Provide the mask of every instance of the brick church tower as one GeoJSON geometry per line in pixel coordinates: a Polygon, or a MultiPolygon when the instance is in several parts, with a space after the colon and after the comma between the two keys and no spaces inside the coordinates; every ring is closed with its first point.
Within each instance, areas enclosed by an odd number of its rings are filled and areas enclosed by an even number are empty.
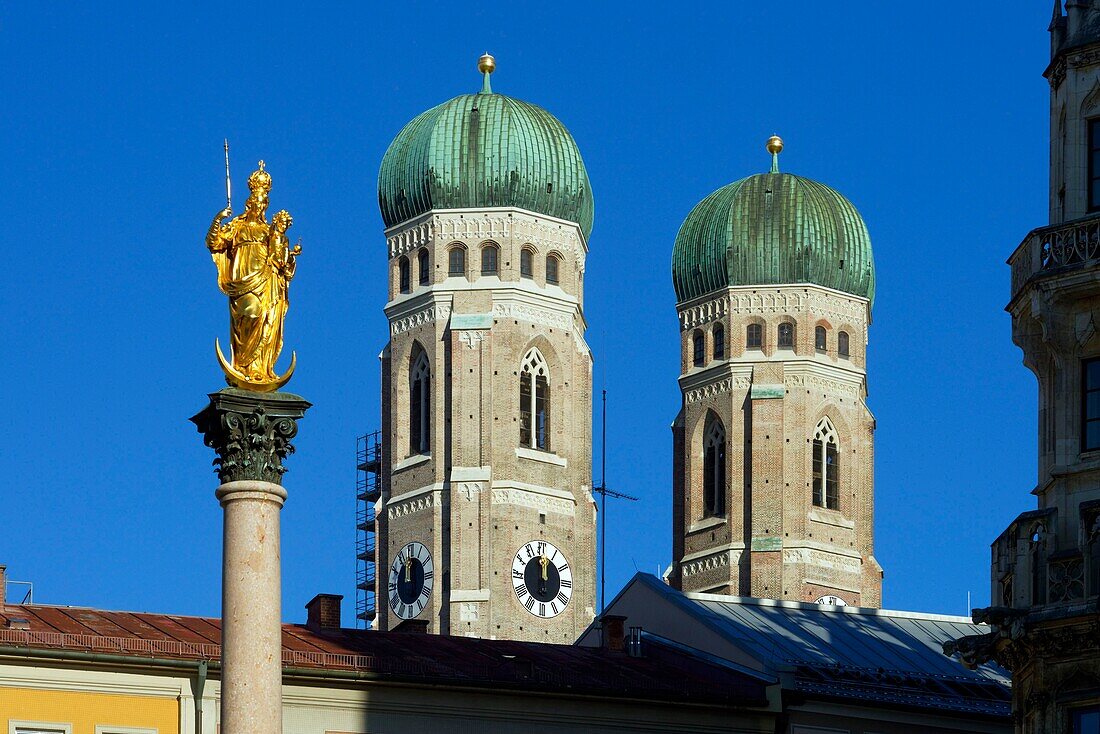
{"type": "Polygon", "coordinates": [[[669,582],[682,590],[874,607],[880,606],[882,570],[873,555],[873,418],[866,405],[866,347],[874,290],[874,268],[869,236],[859,213],[841,194],[815,181],[778,171],[782,140],[774,136],[766,145],[772,154],[772,172],[748,177],[717,190],[691,211],[676,237],[672,270],[682,335],[681,410],[674,424],[673,564],[669,582]]]}
{"type": "Polygon", "coordinates": [[[540,107],[493,92],[489,81],[496,64],[488,54],[480,60],[482,92],[457,97],[416,116],[393,140],[382,162],[378,188],[390,262],[387,305],[391,338],[382,355],[382,491],[377,513],[379,629],[386,630],[415,619],[437,633],[571,644],[594,617],[595,561],[595,507],[591,493],[591,355],[584,338],[583,278],[594,203],[587,174],[574,139],[559,121],[540,107]]]}

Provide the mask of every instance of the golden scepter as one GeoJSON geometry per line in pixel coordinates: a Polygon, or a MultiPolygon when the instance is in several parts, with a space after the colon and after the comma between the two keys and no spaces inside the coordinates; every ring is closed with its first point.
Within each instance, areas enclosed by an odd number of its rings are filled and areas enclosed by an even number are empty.
{"type": "Polygon", "coordinates": [[[226,176],[227,207],[230,211],[232,210],[231,201],[231,179],[230,172],[229,149],[227,137],[224,141],[225,162],[226,176]]]}

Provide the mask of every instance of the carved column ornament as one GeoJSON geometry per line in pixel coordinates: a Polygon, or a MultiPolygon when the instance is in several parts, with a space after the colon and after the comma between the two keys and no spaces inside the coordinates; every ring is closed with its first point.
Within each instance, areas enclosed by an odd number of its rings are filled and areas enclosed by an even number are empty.
{"type": "Polygon", "coordinates": [[[298,396],[283,392],[259,393],[233,388],[227,388],[209,395],[210,404],[191,419],[203,435],[205,444],[215,450],[217,456],[212,463],[222,483],[243,480],[258,480],[279,484],[286,469],[282,464],[283,459],[295,450],[290,440],[297,434],[297,422],[312,404],[298,396]]]}

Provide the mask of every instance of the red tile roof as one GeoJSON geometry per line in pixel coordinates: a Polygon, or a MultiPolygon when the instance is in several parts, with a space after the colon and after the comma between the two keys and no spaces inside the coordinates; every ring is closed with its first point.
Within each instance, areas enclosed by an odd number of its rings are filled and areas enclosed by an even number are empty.
{"type": "MultiPolygon", "coordinates": [[[[283,666],[301,675],[338,671],[363,673],[365,677],[443,684],[544,690],[704,703],[728,706],[765,706],[765,682],[755,676],[648,641],[645,655],[638,657],[596,648],[424,634],[343,629],[318,632],[301,625],[283,624],[283,666]]],[[[31,657],[36,650],[58,650],[157,659],[217,661],[220,657],[220,619],[172,615],[107,611],[84,608],[31,605],[8,605],[0,610],[0,649],[24,648],[31,657]]]]}

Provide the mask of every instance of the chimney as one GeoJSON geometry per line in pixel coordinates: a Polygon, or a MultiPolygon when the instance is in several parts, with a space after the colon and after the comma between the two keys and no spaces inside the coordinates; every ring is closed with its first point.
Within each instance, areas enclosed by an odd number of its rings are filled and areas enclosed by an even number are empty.
{"type": "Polygon", "coordinates": [[[392,629],[393,632],[404,633],[427,634],[428,620],[424,619],[409,619],[403,621],[392,629]]]}
{"type": "Polygon", "coordinates": [[[328,594],[319,594],[306,604],[307,614],[306,628],[314,632],[335,631],[341,629],[341,607],[342,595],[328,594]]]}
{"type": "Polygon", "coordinates": [[[605,615],[600,618],[602,637],[602,645],[604,649],[619,652],[623,651],[625,646],[625,625],[626,617],[618,615],[605,615]]]}

